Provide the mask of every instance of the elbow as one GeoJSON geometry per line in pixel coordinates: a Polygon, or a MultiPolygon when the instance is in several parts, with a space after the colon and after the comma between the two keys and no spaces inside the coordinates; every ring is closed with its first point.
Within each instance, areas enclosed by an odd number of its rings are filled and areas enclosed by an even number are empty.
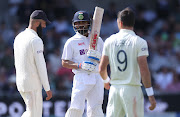
{"type": "Polygon", "coordinates": [[[99,73],[101,76],[105,73],[103,71],[99,71],[99,73]]]}
{"type": "Polygon", "coordinates": [[[65,65],[66,64],[62,63],[62,66],[65,67],[65,65]]]}
{"type": "Polygon", "coordinates": [[[104,70],[100,65],[99,69],[99,73],[102,74],[104,70]]]}
{"type": "Polygon", "coordinates": [[[66,63],[63,61],[62,60],[62,65],[63,67],[67,67],[66,63]]]}

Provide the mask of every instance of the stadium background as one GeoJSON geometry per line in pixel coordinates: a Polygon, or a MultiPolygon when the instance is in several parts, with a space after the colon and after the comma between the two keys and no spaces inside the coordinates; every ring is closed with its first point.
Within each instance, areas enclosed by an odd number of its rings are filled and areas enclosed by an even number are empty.
{"type": "MultiPolygon", "coordinates": [[[[72,79],[73,75],[71,71],[62,67],[61,62],[61,56],[64,44],[68,38],[75,34],[74,33],[71,23],[73,15],[77,10],[87,10],[92,15],[95,6],[99,6],[105,9],[101,31],[101,38],[104,40],[112,34],[118,32],[118,29],[116,25],[116,15],[118,11],[128,6],[134,9],[136,13],[136,17],[135,32],[146,40],[148,43],[150,54],[148,58],[149,65],[152,75],[152,80],[156,98],[157,98],[157,108],[151,112],[147,109],[149,104],[147,98],[146,93],[144,93],[145,97],[145,117],[180,117],[180,105],[179,101],[180,97],[180,11],[180,0],[151,0],[147,1],[141,0],[0,0],[0,117],[20,117],[24,110],[25,109],[23,101],[16,89],[15,80],[14,58],[13,53],[13,43],[14,37],[28,26],[29,16],[35,9],[41,9],[45,11],[52,23],[44,31],[45,35],[43,39],[45,46],[45,55],[49,78],[54,98],[49,101],[44,101],[44,106],[43,117],[63,117],[70,103],[70,98],[72,83],[72,79]]],[[[105,96],[103,108],[105,114],[108,91],[105,89],[105,96]]]]}

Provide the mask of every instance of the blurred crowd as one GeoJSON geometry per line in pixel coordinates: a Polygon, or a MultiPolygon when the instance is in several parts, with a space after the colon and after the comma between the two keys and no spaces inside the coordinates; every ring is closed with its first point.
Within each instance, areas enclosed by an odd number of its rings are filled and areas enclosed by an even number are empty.
{"type": "MultiPolygon", "coordinates": [[[[16,80],[15,75],[14,61],[13,48],[13,42],[16,35],[22,31],[28,26],[30,14],[36,9],[41,9],[45,11],[48,17],[52,23],[44,30],[43,29],[44,35],[43,39],[45,52],[44,53],[47,65],[48,72],[50,84],[53,91],[57,94],[64,94],[71,91],[72,85],[73,73],[68,69],[62,67],[61,62],[61,57],[64,45],[68,38],[74,35],[75,33],[72,27],[72,18],[75,12],[82,9],[77,8],[72,4],[70,0],[9,0],[8,9],[4,18],[0,22],[0,95],[12,93],[17,93],[15,81],[16,80]]],[[[131,6],[134,10],[136,14],[136,22],[134,30],[137,34],[143,38],[148,42],[149,50],[149,54],[148,61],[150,70],[152,74],[152,80],[155,91],[162,93],[180,93],[180,13],[180,0],[156,0],[154,4],[154,8],[149,8],[143,4],[136,4],[131,6]]],[[[101,36],[104,41],[112,34],[118,32],[118,29],[116,21],[118,10],[118,4],[111,2],[105,10],[103,21],[101,29],[101,36]]],[[[90,12],[92,17],[93,12],[90,12]]]]}

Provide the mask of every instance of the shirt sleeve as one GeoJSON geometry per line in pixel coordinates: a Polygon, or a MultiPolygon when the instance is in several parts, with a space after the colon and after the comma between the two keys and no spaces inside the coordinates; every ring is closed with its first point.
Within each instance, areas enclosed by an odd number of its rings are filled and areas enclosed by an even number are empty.
{"type": "Polygon", "coordinates": [[[64,60],[72,60],[73,53],[73,49],[72,48],[69,40],[65,43],[64,47],[63,52],[61,59],[64,60]]]}
{"type": "Polygon", "coordinates": [[[103,49],[104,42],[103,42],[102,38],[99,37],[98,42],[99,50],[97,50],[101,53],[102,53],[103,49]]]}
{"type": "Polygon", "coordinates": [[[43,43],[41,39],[34,39],[32,42],[33,53],[34,55],[35,62],[38,72],[40,79],[41,82],[43,86],[45,91],[49,91],[50,89],[48,78],[46,65],[43,53],[44,47],[43,48],[43,43]]]}
{"type": "Polygon", "coordinates": [[[149,56],[148,47],[147,42],[145,40],[141,39],[140,40],[139,42],[138,45],[139,43],[138,48],[138,57],[141,56],[149,56]]]}
{"type": "Polygon", "coordinates": [[[106,39],[104,44],[103,49],[102,55],[104,55],[108,56],[109,55],[108,46],[109,46],[108,39],[106,39]]]}

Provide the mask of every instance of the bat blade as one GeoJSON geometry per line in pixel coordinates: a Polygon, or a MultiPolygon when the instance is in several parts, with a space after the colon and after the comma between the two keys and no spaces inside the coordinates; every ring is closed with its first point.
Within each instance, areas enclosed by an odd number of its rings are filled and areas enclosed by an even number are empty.
{"type": "Polygon", "coordinates": [[[95,9],[93,17],[92,27],[90,37],[90,42],[89,49],[94,49],[95,51],[97,47],[98,37],[99,39],[101,25],[104,11],[104,9],[99,7],[95,7],[95,9]]]}

